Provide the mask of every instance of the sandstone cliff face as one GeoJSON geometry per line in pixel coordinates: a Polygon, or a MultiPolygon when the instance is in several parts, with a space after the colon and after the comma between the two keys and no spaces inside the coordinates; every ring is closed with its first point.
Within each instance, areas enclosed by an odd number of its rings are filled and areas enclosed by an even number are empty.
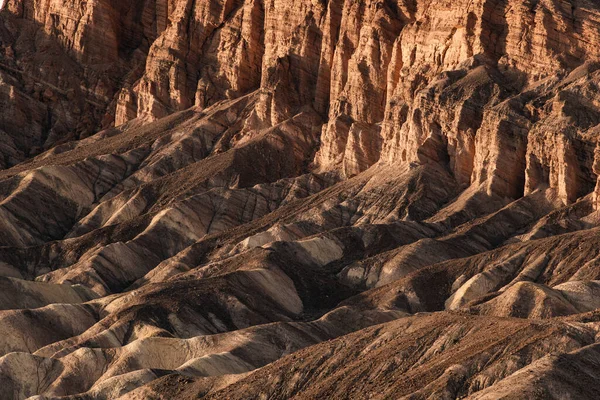
{"type": "Polygon", "coordinates": [[[597,354],[600,259],[600,5],[591,0],[326,0],[136,0],[132,1],[8,0],[0,16],[0,280],[0,382],[12,398],[133,399],[158,398],[321,398],[372,397],[491,398],[500,394],[515,398],[535,381],[544,384],[531,398],[559,395],[598,398],[597,354]],[[581,385],[568,376],[569,367],[583,371],[591,384],[581,385]]]}
{"type": "MultiPolygon", "coordinates": [[[[9,11],[35,24],[40,35],[46,35],[77,63],[78,78],[84,80],[77,91],[90,105],[87,110],[63,110],[57,122],[42,117],[57,110],[45,111],[43,104],[61,97],[45,84],[72,88],[68,70],[51,79],[54,69],[34,73],[32,80],[43,96],[39,110],[28,110],[36,124],[27,128],[36,143],[49,148],[70,125],[55,133],[61,119],[74,120],[73,111],[82,111],[91,123],[120,125],[132,119],[153,120],[195,105],[202,108],[258,90],[262,97],[246,130],[274,126],[308,107],[322,116],[321,144],[313,162],[318,170],[342,169],[346,176],[355,176],[380,160],[387,163],[434,162],[446,164],[461,185],[484,185],[488,191],[514,198],[545,185],[557,189],[566,204],[587,193],[596,177],[591,166],[596,139],[588,139],[587,130],[595,125],[594,114],[578,111],[593,108],[598,96],[587,77],[597,69],[593,63],[582,64],[599,56],[594,44],[598,37],[596,7],[590,2],[529,1],[463,1],[431,4],[427,1],[343,2],[212,1],[192,2],[141,1],[130,5],[107,1],[74,4],[57,1],[8,3],[9,11]],[[575,167],[574,156],[588,160],[575,167]],[[557,164],[572,165],[564,171],[557,164]],[[511,159],[497,156],[509,152],[511,159]]],[[[4,46],[18,57],[24,51],[7,42],[4,46]]],[[[14,104],[20,91],[18,85],[6,99],[14,104]]]]}

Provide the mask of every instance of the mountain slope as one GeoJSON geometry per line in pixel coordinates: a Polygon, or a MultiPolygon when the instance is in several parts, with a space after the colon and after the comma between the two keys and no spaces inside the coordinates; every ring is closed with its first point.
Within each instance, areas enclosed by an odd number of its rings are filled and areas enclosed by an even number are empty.
{"type": "Polygon", "coordinates": [[[518,398],[595,398],[598,285],[600,278],[600,62],[600,6],[590,0],[321,1],[247,0],[157,0],[72,2],[61,0],[10,0],[0,15],[0,276],[4,291],[0,298],[0,379],[7,399],[42,398],[103,399],[206,398],[428,398],[518,398]]]}

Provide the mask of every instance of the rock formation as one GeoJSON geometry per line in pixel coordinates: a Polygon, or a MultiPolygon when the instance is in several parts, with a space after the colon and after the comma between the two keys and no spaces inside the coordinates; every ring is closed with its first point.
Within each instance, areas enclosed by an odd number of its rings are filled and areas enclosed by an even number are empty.
{"type": "Polygon", "coordinates": [[[592,0],[326,0],[136,0],[132,1],[0,0],[0,399],[366,398],[598,398],[600,305],[600,4],[592,0]]]}

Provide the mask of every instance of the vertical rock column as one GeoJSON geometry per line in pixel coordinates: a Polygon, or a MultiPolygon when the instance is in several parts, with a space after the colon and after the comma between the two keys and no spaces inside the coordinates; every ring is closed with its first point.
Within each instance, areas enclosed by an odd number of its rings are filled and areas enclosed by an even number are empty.
{"type": "Polygon", "coordinates": [[[597,144],[595,151],[595,155],[593,169],[593,173],[598,176],[593,198],[594,205],[595,209],[600,211],[600,140],[597,144]]]}

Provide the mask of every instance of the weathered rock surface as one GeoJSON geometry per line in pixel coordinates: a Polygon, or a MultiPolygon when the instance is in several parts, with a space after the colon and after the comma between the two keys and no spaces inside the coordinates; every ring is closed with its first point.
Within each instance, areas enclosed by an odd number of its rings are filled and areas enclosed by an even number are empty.
{"type": "Polygon", "coordinates": [[[0,0],[0,375],[1,399],[332,398],[598,398],[600,269],[600,5],[591,0],[363,0],[184,0],[128,1],[0,0]]]}

